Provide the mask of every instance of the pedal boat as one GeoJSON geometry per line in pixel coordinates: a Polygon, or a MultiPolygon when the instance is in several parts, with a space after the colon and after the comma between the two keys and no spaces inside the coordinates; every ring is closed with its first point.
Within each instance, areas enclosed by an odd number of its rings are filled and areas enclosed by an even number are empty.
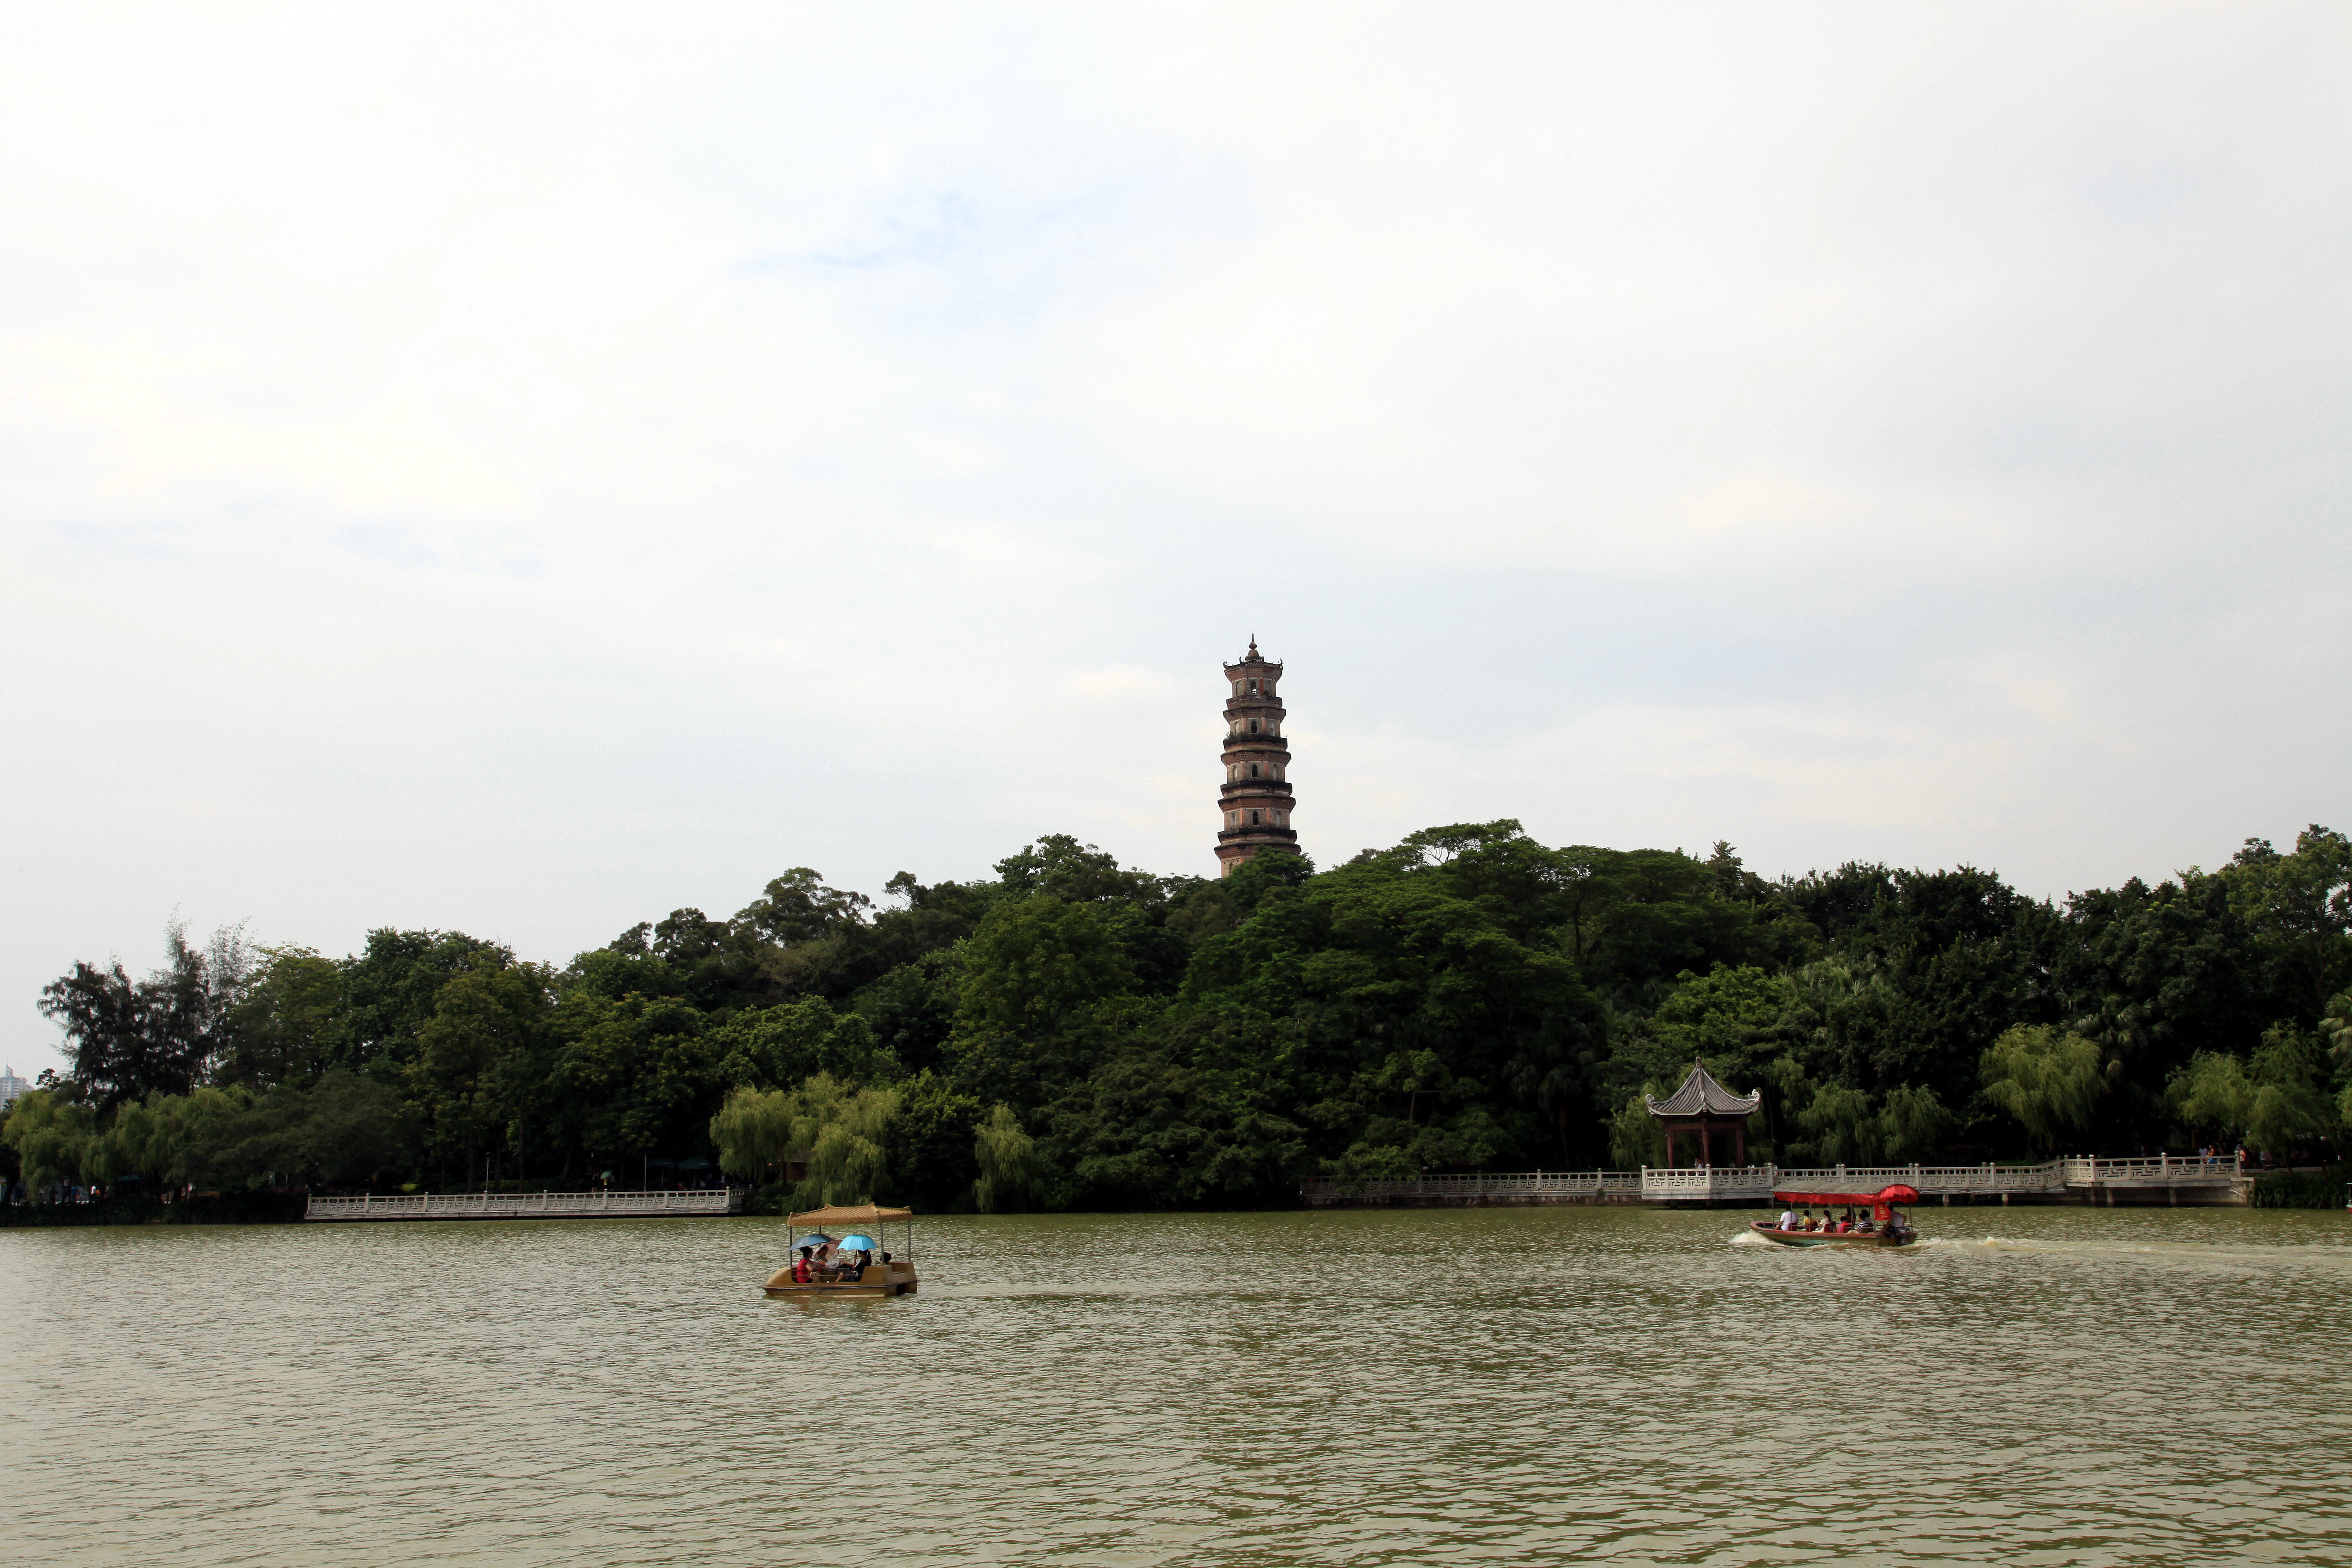
{"type": "Polygon", "coordinates": [[[791,1260],[770,1276],[763,1284],[764,1294],[772,1299],[876,1299],[915,1294],[919,1280],[914,1264],[911,1210],[865,1205],[825,1207],[788,1216],[787,1237],[802,1236],[803,1227],[872,1226],[878,1232],[886,1222],[905,1222],[905,1252],[886,1265],[878,1261],[862,1270],[859,1279],[799,1283],[793,1279],[791,1260]]]}
{"type": "Polygon", "coordinates": [[[1773,1202],[1785,1207],[1836,1206],[1870,1207],[1874,1227],[1868,1231],[1836,1232],[1832,1230],[1782,1231],[1774,1221],[1754,1221],[1749,1228],[1770,1243],[1789,1247],[1901,1247],[1915,1244],[1917,1236],[1906,1221],[1899,1224],[1896,1205],[1916,1204],[1920,1196],[1916,1189],[1906,1184],[1893,1184],[1874,1194],[1839,1194],[1774,1192],[1773,1202]]]}

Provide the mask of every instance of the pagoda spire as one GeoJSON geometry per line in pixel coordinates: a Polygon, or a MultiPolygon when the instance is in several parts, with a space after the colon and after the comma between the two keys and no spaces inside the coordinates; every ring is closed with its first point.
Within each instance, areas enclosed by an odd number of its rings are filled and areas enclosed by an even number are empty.
{"type": "Polygon", "coordinates": [[[1296,848],[1297,837],[1290,821],[1294,797],[1286,775],[1289,756],[1281,728],[1286,711],[1276,692],[1284,667],[1261,656],[1252,630],[1247,652],[1240,662],[1223,666],[1231,689],[1224,712],[1228,726],[1223,750],[1225,778],[1221,793],[1222,826],[1215,850],[1223,875],[1268,847],[1296,848]]]}

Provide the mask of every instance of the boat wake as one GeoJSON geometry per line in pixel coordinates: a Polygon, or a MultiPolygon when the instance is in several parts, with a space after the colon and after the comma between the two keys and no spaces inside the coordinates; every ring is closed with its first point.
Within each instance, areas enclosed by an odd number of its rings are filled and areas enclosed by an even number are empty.
{"type": "Polygon", "coordinates": [[[2315,1267],[2332,1273],[2352,1274],[2352,1247],[2297,1245],[2275,1246],[2177,1241],[2103,1240],[2089,1238],[2033,1238],[1986,1235],[1973,1237],[1921,1237],[1913,1249],[1956,1256],[2061,1257],[2235,1271],[2250,1268],[2270,1270],[2283,1266],[2315,1267]]]}

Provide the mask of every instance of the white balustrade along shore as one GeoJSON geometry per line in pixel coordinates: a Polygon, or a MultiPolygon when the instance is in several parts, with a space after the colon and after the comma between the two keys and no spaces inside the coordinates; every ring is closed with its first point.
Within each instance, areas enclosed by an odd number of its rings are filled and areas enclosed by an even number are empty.
{"type": "Polygon", "coordinates": [[[740,1210],[740,1190],[649,1191],[593,1191],[574,1193],[411,1194],[345,1197],[310,1196],[304,1217],[308,1221],[357,1221],[634,1217],[723,1215],[740,1210]]]}
{"type": "Polygon", "coordinates": [[[2065,1158],[2030,1165],[1893,1166],[1785,1169],[1773,1165],[1606,1172],[1486,1173],[1352,1181],[1316,1177],[1302,1184],[1302,1196],[1309,1205],[1352,1202],[1671,1202],[1768,1198],[1772,1191],[1866,1192],[1902,1183],[1928,1194],[2007,1195],[2124,1187],[2227,1188],[2242,1175],[2234,1156],[2161,1156],[2133,1159],[2065,1158]]]}

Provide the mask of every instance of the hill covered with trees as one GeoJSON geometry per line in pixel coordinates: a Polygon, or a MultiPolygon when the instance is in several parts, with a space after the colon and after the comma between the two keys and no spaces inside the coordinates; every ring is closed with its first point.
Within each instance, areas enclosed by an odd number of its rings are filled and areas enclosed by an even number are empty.
{"type": "Polygon", "coordinates": [[[706,1178],[713,1167],[814,1200],[1112,1209],[1284,1204],[1303,1177],[1659,1163],[1642,1091],[1663,1091],[1699,1057],[1725,1081],[1766,1096],[1750,1157],[1789,1164],[1988,1159],[2239,1141],[2283,1153],[2342,1146],[2352,1094],[2352,841],[2315,826],[2288,852],[2252,840],[2223,868],[2042,902],[1975,868],[1917,872],[1866,864],[1767,881],[1720,843],[1712,853],[1543,847],[1508,821],[1433,828],[1320,873],[1299,857],[1263,855],[1223,881],[1150,874],[1059,835],[1025,847],[973,884],[893,878],[880,905],[796,868],[727,920],[682,908],[555,967],[457,931],[377,930],[349,957],[172,932],[166,963],[149,976],[82,962],[42,993],[68,1039],[72,1070],[21,1101],[0,1135],[29,1191],[79,1180],[144,1186],[579,1184],[706,1178]]]}

